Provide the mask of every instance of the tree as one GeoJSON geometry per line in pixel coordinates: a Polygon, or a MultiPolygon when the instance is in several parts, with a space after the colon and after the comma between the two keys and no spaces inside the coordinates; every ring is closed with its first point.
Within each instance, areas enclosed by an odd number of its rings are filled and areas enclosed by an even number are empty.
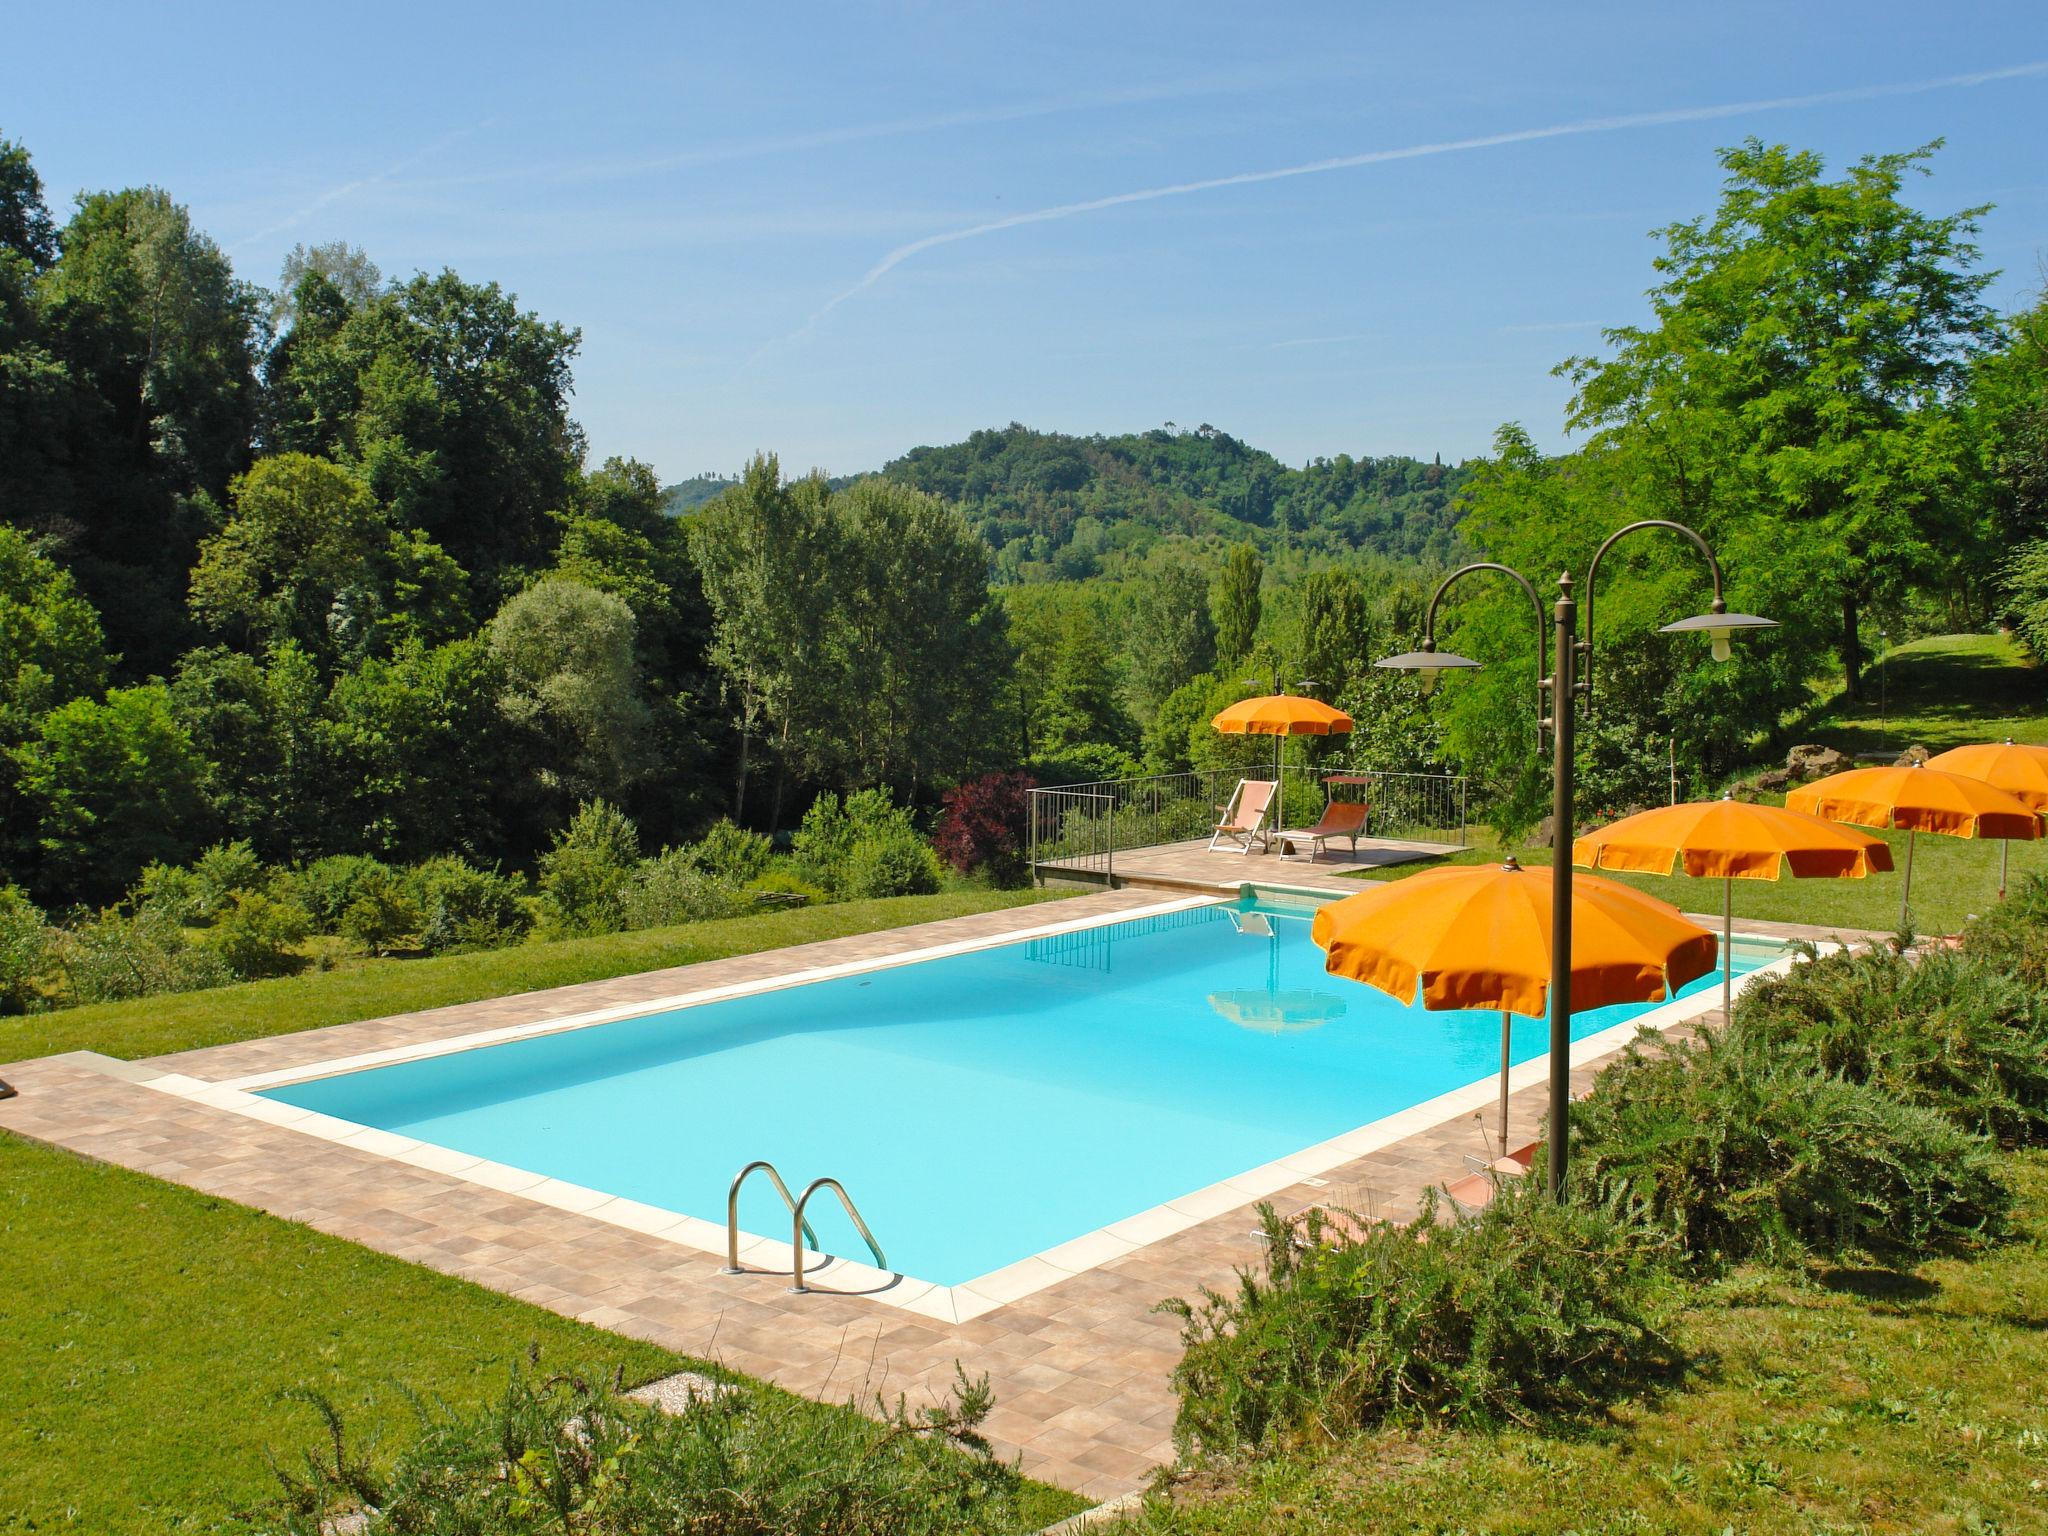
{"type": "Polygon", "coordinates": [[[1197,566],[1177,554],[1155,555],[1135,585],[1125,659],[1130,687],[1140,718],[1149,721],[1168,695],[1215,664],[1217,644],[1215,626],[1208,608],[1206,582],[1197,566]]]}
{"type": "Polygon", "coordinates": [[[1349,567],[1337,567],[1311,572],[1300,585],[1299,596],[1301,614],[1298,659],[1303,675],[1314,683],[1318,697],[1336,700],[1347,690],[1355,676],[1374,661],[1380,632],[1364,587],[1349,567]]]}
{"type": "Polygon", "coordinates": [[[1863,158],[1840,180],[1826,181],[1821,156],[1751,140],[1720,155],[1728,179],[1714,216],[1667,226],[1656,267],[1665,280],[1649,293],[1655,324],[1608,331],[1613,357],[1572,359],[1563,367],[1575,384],[1569,424],[1594,434],[1592,446],[1632,449],[1639,474],[1662,483],[1661,497],[1707,524],[1756,508],[1730,544],[1795,567],[1806,604],[1827,606],[1848,694],[1861,688],[1860,616],[1874,602],[1894,596],[1922,571],[1945,536],[1943,488],[1957,476],[1962,446],[1945,409],[1989,335],[1989,316],[1979,299],[1991,276],[1974,272],[1978,207],[1942,217],[1925,214],[1901,201],[1902,183],[1938,146],[1863,158]]]}
{"type": "Polygon", "coordinates": [[[1115,655],[1105,624],[1089,607],[1077,604],[1069,607],[1064,616],[1038,713],[1036,749],[1039,755],[1057,757],[1075,747],[1099,745],[1128,749],[1134,733],[1121,705],[1115,655]]]}
{"type": "Polygon", "coordinates": [[[108,901],[128,888],[150,862],[181,863],[206,840],[200,763],[190,741],[173,716],[167,691],[160,685],[110,689],[103,700],[79,697],[45,715],[34,738],[14,751],[22,788],[34,818],[40,889],[68,897],[108,901]]]}
{"type": "Polygon", "coordinates": [[[282,263],[278,290],[270,296],[269,318],[274,329],[287,329],[296,319],[298,293],[308,276],[319,276],[353,310],[369,305],[384,289],[383,274],[365,251],[340,240],[312,246],[296,243],[282,263]]]}
{"type": "Polygon", "coordinates": [[[1255,546],[1247,543],[1233,546],[1211,592],[1218,660],[1226,662],[1238,662],[1252,651],[1261,617],[1261,594],[1264,566],[1255,546]]]}
{"type": "Polygon", "coordinates": [[[43,184],[25,147],[0,136],[0,250],[19,256],[36,272],[48,268],[57,257],[57,229],[45,202],[43,184]]]}
{"type": "Polygon", "coordinates": [[[507,719],[537,745],[537,784],[548,798],[615,797],[645,774],[648,713],[635,656],[635,623],[631,609],[621,599],[561,577],[550,577],[507,600],[488,628],[489,652],[504,682],[499,705],[507,719]]]}

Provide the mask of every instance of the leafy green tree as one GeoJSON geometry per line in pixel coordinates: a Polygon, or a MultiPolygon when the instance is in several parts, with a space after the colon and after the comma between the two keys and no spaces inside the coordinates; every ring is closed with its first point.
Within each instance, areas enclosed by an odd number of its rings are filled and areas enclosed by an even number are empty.
{"type": "Polygon", "coordinates": [[[297,294],[308,276],[319,276],[350,309],[361,308],[374,301],[385,288],[383,274],[365,250],[339,240],[309,247],[298,242],[283,260],[278,288],[270,297],[269,317],[273,329],[288,330],[296,319],[297,294]]]}
{"type": "Polygon", "coordinates": [[[1721,153],[1727,180],[1715,214],[1666,227],[1657,268],[1665,280],[1649,293],[1654,324],[1608,331],[1612,357],[1574,359],[1565,366],[1576,388],[1568,421],[1594,444],[1633,447],[1632,465],[1685,520],[1712,525],[1751,507],[1760,512],[1732,530],[1731,546],[1789,571],[1802,606],[1828,611],[1848,694],[1858,696],[1862,664],[1861,617],[1872,603],[1893,599],[1931,564],[1933,550],[1954,534],[1945,490],[1959,474],[1966,445],[1945,410],[1991,332],[1973,238],[1982,208],[1929,216],[1902,200],[1902,184],[1937,148],[1864,157],[1842,179],[1826,180],[1820,155],[1751,141],[1721,153]]]}
{"type": "Polygon", "coordinates": [[[1302,581],[1299,594],[1301,619],[1297,655],[1303,675],[1314,683],[1317,697],[1335,700],[1349,688],[1354,677],[1374,661],[1381,633],[1364,587],[1349,567],[1334,567],[1313,572],[1302,581]]]}
{"type": "Polygon", "coordinates": [[[0,524],[0,659],[0,746],[16,746],[29,737],[38,719],[51,708],[104,686],[109,663],[98,615],[79,593],[69,573],[53,562],[23,532],[0,524]]]}
{"type": "Polygon", "coordinates": [[[504,681],[499,705],[508,720],[541,748],[535,768],[540,789],[550,798],[562,794],[574,799],[621,794],[649,769],[646,754],[648,715],[635,654],[635,620],[625,601],[562,577],[550,577],[507,600],[487,632],[490,654],[504,681]]]}
{"type": "Polygon", "coordinates": [[[1190,680],[1215,665],[1217,645],[1215,626],[1207,605],[1207,583],[1198,567],[1180,554],[1155,555],[1134,586],[1130,623],[1125,646],[1126,673],[1139,718],[1150,721],[1166,698],[1190,680]]]}
{"type": "Polygon", "coordinates": [[[59,259],[35,281],[34,306],[40,343],[89,407],[65,418],[67,475],[52,504],[16,510],[14,520],[58,534],[80,586],[100,611],[128,675],[165,669],[186,635],[182,588],[207,512],[246,463],[257,406],[255,367],[262,306],[257,290],[235,278],[224,254],[163,191],[148,188],[84,195],[61,236],[59,259]]]}
{"type": "Polygon", "coordinates": [[[57,255],[57,229],[45,202],[43,184],[25,147],[0,136],[0,249],[17,255],[38,271],[53,264],[57,255]]]}
{"type": "Polygon", "coordinates": [[[1251,653],[1261,618],[1261,589],[1265,565],[1253,544],[1233,546],[1211,592],[1218,660],[1236,662],[1251,653]]]}
{"type": "Polygon", "coordinates": [[[261,659],[223,647],[202,647],[184,655],[168,687],[174,718],[192,741],[202,767],[201,784],[212,818],[228,837],[248,839],[266,860],[277,862],[308,857],[329,845],[348,818],[336,801],[336,777],[321,730],[329,692],[310,653],[287,641],[261,659]]]}
{"type": "Polygon", "coordinates": [[[37,735],[12,753],[33,822],[40,888],[63,895],[94,900],[118,897],[151,862],[180,863],[204,838],[205,804],[201,788],[202,767],[187,735],[176,722],[166,688],[153,684],[109,690],[103,699],[77,698],[48,713],[40,723],[37,735]]]}
{"type": "Polygon", "coordinates": [[[1038,754],[1055,758],[1075,747],[1095,744],[1128,748],[1135,734],[1122,706],[1116,654],[1105,625],[1091,608],[1076,604],[1066,611],[1039,707],[1036,740],[1038,754]]]}

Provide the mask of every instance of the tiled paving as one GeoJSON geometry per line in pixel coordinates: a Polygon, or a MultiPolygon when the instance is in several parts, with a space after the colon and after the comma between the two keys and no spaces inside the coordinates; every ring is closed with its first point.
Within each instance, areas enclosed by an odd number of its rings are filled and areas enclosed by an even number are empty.
{"type": "Polygon", "coordinates": [[[1344,872],[1419,861],[1458,852],[1457,844],[1361,838],[1355,851],[1340,839],[1317,858],[1306,839],[1289,840],[1294,851],[1286,853],[1278,840],[1270,850],[1253,849],[1249,854],[1229,847],[1211,849],[1204,838],[1116,852],[1106,860],[1100,857],[1044,862],[1037,867],[1047,875],[1070,875],[1115,883],[1234,890],[1244,882],[1269,883],[1355,892],[1358,882],[1341,878],[1344,872]]]}
{"type": "MultiPolygon", "coordinates": [[[[195,1051],[130,1065],[75,1053],[0,1068],[21,1096],[0,1104],[0,1127],[243,1203],[605,1327],[736,1368],[820,1399],[943,1392],[956,1366],[991,1377],[998,1403],[987,1429],[1001,1451],[1021,1457],[1025,1471],[1101,1499],[1126,1493],[1172,1455],[1170,1372],[1179,1354],[1176,1323],[1152,1312],[1159,1299],[1223,1285],[1259,1255],[1251,1200],[964,1323],[944,1323],[824,1290],[793,1298],[776,1275],[723,1276],[716,1258],[635,1231],[162,1092],[140,1080],[171,1071],[213,1082],[487,1028],[520,1024],[960,941],[986,941],[1056,919],[1107,918],[1158,902],[1158,892],[1120,891],[637,976],[195,1051]]],[[[1268,1197],[1285,1214],[1319,1201],[1396,1219],[1414,1213],[1425,1189],[1466,1173],[1465,1156],[1491,1149],[1478,1117],[1465,1112],[1268,1197]]],[[[1509,1144],[1534,1140],[1544,1104],[1540,1082],[1511,1096],[1509,1144]]],[[[1582,1087],[1598,1064],[1589,1061],[1573,1073],[1582,1087]]]]}

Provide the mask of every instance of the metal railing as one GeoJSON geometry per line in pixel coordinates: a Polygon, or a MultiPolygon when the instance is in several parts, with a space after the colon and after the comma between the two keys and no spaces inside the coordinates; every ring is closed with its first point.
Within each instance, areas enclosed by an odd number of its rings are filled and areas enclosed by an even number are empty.
{"type": "MultiPolygon", "coordinates": [[[[769,1160],[760,1159],[749,1163],[736,1174],[729,1188],[727,1222],[727,1264],[722,1272],[733,1275],[744,1273],[738,1259],[738,1202],[742,1186],[747,1178],[756,1171],[764,1170],[800,1225],[800,1238],[807,1238],[813,1248],[817,1246],[816,1234],[807,1223],[802,1223],[799,1202],[791,1193],[778,1171],[769,1160]]],[[[799,1240],[796,1244],[800,1252],[802,1244],[799,1240]]]]}
{"type": "Polygon", "coordinates": [[[878,1269],[888,1270],[888,1263],[880,1246],[840,1182],[836,1178],[820,1177],[810,1183],[795,1204],[792,1217],[792,1241],[793,1263],[791,1293],[807,1293],[809,1289],[804,1281],[804,1250],[799,1238],[808,1228],[803,1214],[809,1200],[822,1188],[830,1188],[837,1196],[843,1208],[869,1249],[878,1269]]]}
{"type": "MultiPolygon", "coordinates": [[[[1051,867],[1113,879],[1117,852],[1209,837],[1240,778],[1274,778],[1274,767],[1198,770],[1036,789],[1027,795],[1027,850],[1033,869],[1051,867]]],[[[1415,773],[1369,773],[1364,784],[1325,785],[1330,769],[1290,764],[1280,770],[1283,830],[1301,829],[1316,822],[1330,798],[1365,799],[1371,807],[1363,837],[1398,840],[1467,845],[1468,783],[1464,776],[1415,773]]]]}

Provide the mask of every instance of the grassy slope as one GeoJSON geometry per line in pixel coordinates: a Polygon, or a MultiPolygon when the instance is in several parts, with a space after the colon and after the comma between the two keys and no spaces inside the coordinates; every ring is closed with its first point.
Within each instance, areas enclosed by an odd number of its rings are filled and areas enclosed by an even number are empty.
{"type": "Polygon", "coordinates": [[[520,945],[508,949],[430,959],[384,961],[336,971],[0,1020],[0,1062],[78,1049],[134,1058],[606,978],[1052,899],[1074,893],[1071,887],[1040,891],[960,890],[937,895],[844,903],[592,938],[520,945]]]}
{"type": "MultiPolygon", "coordinates": [[[[1888,663],[1887,725],[1880,731],[1873,679],[1871,704],[1853,707],[1833,698],[1795,729],[1798,739],[1831,745],[1846,752],[1899,751],[1912,742],[1936,749],[2011,736],[2020,741],[2048,742],[2048,704],[2043,681],[2016,646],[1999,636],[1932,637],[1895,649],[1888,663]]],[[[1736,881],[1734,891],[1735,916],[1887,931],[1897,929],[1907,836],[1881,832],[1894,849],[1894,873],[1853,880],[1736,881]]],[[[1929,835],[1915,839],[1912,926],[1921,933],[1952,932],[1997,899],[2000,844],[1929,835]]],[[[1721,881],[1609,873],[1612,877],[1694,913],[1719,914],[1723,898],[1721,881]]],[[[2010,847],[2010,880],[2031,872],[2048,872],[2048,839],[2010,847]]],[[[1474,828],[1473,847],[1449,862],[1477,863],[1501,856],[1488,830],[1474,828]]],[[[1515,849],[1523,864],[1548,864],[1548,849],[1515,849]]],[[[1397,878],[1424,865],[1397,866],[1364,878],[1397,878]]]]}
{"type": "Polygon", "coordinates": [[[1977,1258],[1930,1261],[1909,1275],[1870,1271],[1817,1275],[1801,1283],[1766,1274],[1745,1274],[1706,1289],[1683,1313],[1673,1333],[1695,1363],[1694,1384],[1658,1400],[1625,1405],[1605,1424],[1499,1433],[1381,1431],[1321,1452],[1272,1459],[1235,1482],[1189,1483],[1124,1529],[1226,1536],[1263,1532],[1628,1532],[1863,1533],[2022,1532],[2048,1528],[2048,1154],[2033,1153],[2011,1160],[2023,1198],[2021,1239],[1977,1258]]]}

